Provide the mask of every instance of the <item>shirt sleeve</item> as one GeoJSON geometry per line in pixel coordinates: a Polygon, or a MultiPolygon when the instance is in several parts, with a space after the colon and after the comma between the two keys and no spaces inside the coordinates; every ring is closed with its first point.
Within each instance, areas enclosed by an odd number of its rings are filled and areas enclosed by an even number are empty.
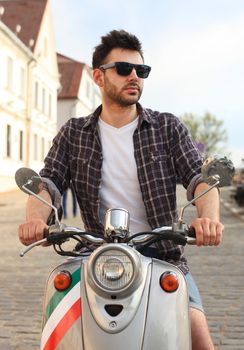
{"type": "Polygon", "coordinates": [[[56,186],[50,179],[42,177],[43,185],[44,183],[44,188],[50,195],[52,199],[52,203],[58,210],[61,206],[61,203],[62,199],[61,195],[57,187],[56,186]]]}
{"type": "Polygon", "coordinates": [[[49,151],[44,161],[44,168],[40,171],[40,175],[44,180],[46,188],[50,194],[52,198],[53,203],[57,203],[61,200],[61,196],[68,187],[70,182],[70,176],[69,161],[70,155],[69,148],[69,139],[70,121],[68,121],[61,129],[55,138],[54,138],[52,146],[49,151]]]}
{"type": "Polygon", "coordinates": [[[197,174],[199,175],[195,175],[191,181],[187,188],[187,200],[190,201],[194,198],[194,196],[195,190],[198,185],[199,184],[203,182],[204,182],[201,174],[197,174]]]}
{"type": "Polygon", "coordinates": [[[176,171],[183,185],[187,190],[187,199],[189,200],[193,199],[195,190],[198,184],[204,181],[202,180],[201,169],[203,161],[202,156],[198,150],[195,143],[192,138],[187,128],[179,119],[175,117],[175,121],[173,135],[173,140],[171,150],[171,154],[173,155],[175,162],[176,171]]]}

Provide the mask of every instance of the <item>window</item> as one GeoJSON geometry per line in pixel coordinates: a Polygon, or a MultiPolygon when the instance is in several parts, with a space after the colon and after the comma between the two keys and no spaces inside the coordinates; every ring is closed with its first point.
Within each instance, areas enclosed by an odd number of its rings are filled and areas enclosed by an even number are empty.
{"type": "Polygon", "coordinates": [[[20,74],[19,89],[19,93],[20,97],[24,98],[25,96],[25,83],[26,85],[25,78],[25,71],[23,67],[21,67],[20,70],[20,74]]]}
{"type": "Polygon", "coordinates": [[[38,138],[37,134],[34,134],[34,155],[33,154],[34,160],[38,160],[38,138]]]}
{"type": "Polygon", "coordinates": [[[21,129],[19,132],[19,160],[21,160],[22,162],[23,158],[23,132],[21,129]]]}
{"type": "Polygon", "coordinates": [[[44,160],[45,154],[45,141],[44,137],[42,137],[41,142],[41,160],[44,160]]]}
{"type": "Polygon", "coordinates": [[[43,113],[45,113],[46,103],[46,92],[45,88],[42,88],[42,109],[43,113]]]}
{"type": "Polygon", "coordinates": [[[13,59],[10,57],[8,57],[7,60],[7,89],[11,91],[13,91],[13,59]]]}
{"type": "Polygon", "coordinates": [[[6,133],[7,131],[6,140],[6,155],[7,157],[11,157],[11,126],[9,125],[7,125],[7,129],[6,133]]]}
{"type": "Polygon", "coordinates": [[[48,115],[51,119],[52,115],[52,97],[51,93],[49,93],[49,98],[48,111],[48,115]]]}
{"type": "Polygon", "coordinates": [[[35,83],[35,92],[34,92],[35,94],[34,99],[35,97],[34,104],[35,108],[38,108],[39,102],[38,104],[39,98],[39,85],[37,81],[35,83]]]}
{"type": "Polygon", "coordinates": [[[89,81],[86,81],[86,96],[89,100],[90,99],[91,91],[91,86],[89,81]]]}

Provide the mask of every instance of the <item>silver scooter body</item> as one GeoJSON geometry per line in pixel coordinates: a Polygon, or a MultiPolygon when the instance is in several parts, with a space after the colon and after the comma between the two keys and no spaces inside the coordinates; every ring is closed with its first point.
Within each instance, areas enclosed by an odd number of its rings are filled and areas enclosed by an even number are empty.
{"type": "MultiPolygon", "coordinates": [[[[44,315],[46,315],[51,299],[53,304],[60,308],[57,299],[61,299],[60,303],[67,302],[60,298],[52,283],[56,274],[63,270],[68,271],[72,274],[78,270],[80,274],[80,279],[76,285],[80,298],[80,311],[79,316],[68,329],[61,334],[61,339],[55,349],[60,350],[70,349],[91,350],[97,349],[102,350],[125,350],[147,350],[151,349],[184,350],[191,350],[191,341],[188,296],[186,283],[183,273],[176,267],[168,263],[145,257],[127,246],[122,248],[137,255],[140,263],[140,275],[137,282],[129,291],[108,293],[98,289],[89,279],[91,264],[89,264],[101,251],[121,249],[120,244],[108,244],[98,248],[88,259],[72,259],[56,268],[49,277],[45,294],[44,315]],[[164,272],[174,272],[178,279],[180,287],[174,292],[165,292],[160,285],[160,278],[164,272]],[[120,311],[118,315],[114,315],[114,308],[116,314],[116,305],[120,311]]],[[[46,334],[49,325],[50,314],[48,319],[44,316],[43,325],[43,334],[46,334]]]]}

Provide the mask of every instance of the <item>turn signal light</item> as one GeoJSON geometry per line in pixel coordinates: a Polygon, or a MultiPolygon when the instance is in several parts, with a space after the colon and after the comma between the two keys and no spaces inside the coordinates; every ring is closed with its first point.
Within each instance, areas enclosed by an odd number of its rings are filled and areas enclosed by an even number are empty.
{"type": "Polygon", "coordinates": [[[72,278],[71,274],[67,271],[61,271],[55,276],[54,280],[54,284],[55,288],[59,291],[63,291],[67,289],[68,289],[71,284],[72,280],[72,278]]]}
{"type": "Polygon", "coordinates": [[[179,285],[178,277],[177,276],[174,272],[170,271],[167,271],[162,274],[160,278],[160,285],[163,290],[170,293],[175,291],[178,289],[179,285]]]}

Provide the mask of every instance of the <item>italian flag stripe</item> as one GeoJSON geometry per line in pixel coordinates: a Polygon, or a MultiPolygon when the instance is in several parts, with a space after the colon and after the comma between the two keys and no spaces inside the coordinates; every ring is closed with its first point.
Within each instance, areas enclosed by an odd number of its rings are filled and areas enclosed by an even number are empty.
{"type": "Polygon", "coordinates": [[[63,298],[80,280],[80,268],[78,268],[72,275],[72,282],[69,288],[66,290],[62,292],[56,291],[50,299],[50,300],[46,308],[46,320],[48,319],[54,310],[63,298]]]}
{"type": "Polygon", "coordinates": [[[64,316],[52,333],[47,342],[43,350],[54,350],[61,340],[65,334],[74,323],[80,316],[81,312],[81,303],[79,298],[71,308],[64,316]]]}
{"type": "Polygon", "coordinates": [[[54,350],[60,341],[68,330],[81,315],[80,283],[77,283],[63,298],[57,306],[47,321],[44,328],[42,333],[41,346],[41,350],[54,350]]]}

